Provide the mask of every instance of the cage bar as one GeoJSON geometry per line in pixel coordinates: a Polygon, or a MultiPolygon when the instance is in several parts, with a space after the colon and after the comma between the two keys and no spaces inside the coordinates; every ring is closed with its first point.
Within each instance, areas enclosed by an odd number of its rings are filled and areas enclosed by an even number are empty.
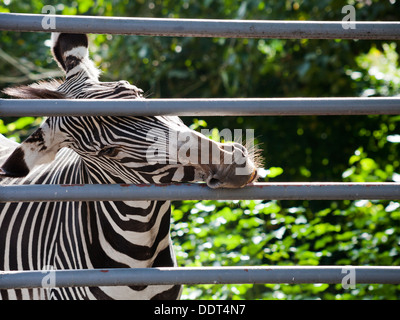
{"type": "Polygon", "coordinates": [[[400,97],[372,97],[370,98],[251,98],[232,99],[228,98],[212,99],[199,98],[195,99],[134,99],[130,100],[120,99],[115,100],[105,99],[51,99],[47,100],[31,99],[24,100],[16,99],[0,99],[0,116],[96,116],[151,116],[164,115],[187,116],[257,116],[262,115],[266,116],[323,115],[358,115],[381,114],[400,114],[400,97]]]}
{"type": "Polygon", "coordinates": [[[313,182],[311,183],[255,183],[240,189],[212,189],[203,183],[192,184],[188,183],[166,184],[142,184],[138,185],[128,184],[98,184],[76,185],[6,185],[0,186],[0,202],[7,202],[30,201],[36,202],[57,201],[125,201],[148,200],[255,200],[351,200],[361,199],[382,200],[400,199],[400,184],[395,182],[377,183],[351,183],[313,182]]]}
{"type": "Polygon", "coordinates": [[[0,289],[49,287],[48,278],[53,277],[54,282],[51,286],[58,287],[106,286],[161,285],[173,285],[184,284],[188,285],[203,284],[298,284],[307,283],[348,284],[375,283],[387,283],[396,284],[400,283],[400,267],[374,266],[286,266],[247,266],[243,267],[186,267],[164,268],[141,268],[101,269],[59,270],[27,271],[16,271],[0,272],[0,289]]]}
{"type": "Polygon", "coordinates": [[[117,34],[152,36],[199,37],[259,38],[300,39],[365,39],[396,40],[400,39],[400,22],[366,22],[352,21],[352,28],[347,22],[339,21],[296,21],[274,20],[228,20],[194,19],[148,18],[105,17],[91,16],[79,16],[9,13],[0,13],[0,30],[32,32],[56,32],[79,33],[117,34]],[[54,19],[52,24],[50,19],[54,19]]]}
{"type": "MultiPolygon", "coordinates": [[[[333,39],[400,40],[400,22],[352,22],[354,28],[350,28],[345,21],[275,21],[137,18],[45,15],[41,14],[0,13],[0,30],[31,32],[49,32],[123,34],[149,36],[200,37],[307,39],[333,39]],[[54,26],[45,23],[53,18],[54,26]]],[[[188,116],[303,115],[345,115],[400,114],[400,97],[375,98],[313,98],[215,99],[160,99],[138,100],[26,100],[0,99],[0,116],[145,116],[168,115],[188,116]]],[[[400,267],[381,266],[249,266],[243,267],[158,268],[21,271],[0,271],[0,289],[31,288],[45,287],[44,278],[53,273],[56,287],[83,286],[150,285],[257,283],[346,283],[350,279],[357,283],[400,283],[400,267]]],[[[337,200],[378,199],[391,200],[400,199],[400,184],[388,182],[382,183],[344,183],[316,182],[312,183],[255,183],[240,189],[210,189],[204,184],[134,185],[14,185],[0,186],[0,202],[33,201],[97,201],[152,200],[205,200],[209,199],[230,200],[255,199],[298,200],[337,200]]]]}

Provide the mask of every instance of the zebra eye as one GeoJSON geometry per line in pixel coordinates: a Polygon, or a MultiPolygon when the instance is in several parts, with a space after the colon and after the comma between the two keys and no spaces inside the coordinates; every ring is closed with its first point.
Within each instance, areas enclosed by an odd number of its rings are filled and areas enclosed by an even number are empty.
{"type": "Polygon", "coordinates": [[[118,153],[119,151],[117,147],[106,147],[99,151],[98,156],[100,156],[115,157],[118,153]]]}

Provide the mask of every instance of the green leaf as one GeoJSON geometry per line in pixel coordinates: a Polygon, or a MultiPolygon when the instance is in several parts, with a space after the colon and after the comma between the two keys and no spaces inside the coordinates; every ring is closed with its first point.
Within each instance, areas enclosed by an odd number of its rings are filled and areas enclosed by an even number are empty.
{"type": "Polygon", "coordinates": [[[282,174],[285,171],[280,167],[270,167],[268,170],[270,171],[267,173],[267,177],[272,178],[274,178],[282,174]]]}
{"type": "Polygon", "coordinates": [[[367,158],[360,160],[360,163],[362,170],[367,171],[371,171],[377,167],[377,166],[374,160],[370,158],[367,158]]]}

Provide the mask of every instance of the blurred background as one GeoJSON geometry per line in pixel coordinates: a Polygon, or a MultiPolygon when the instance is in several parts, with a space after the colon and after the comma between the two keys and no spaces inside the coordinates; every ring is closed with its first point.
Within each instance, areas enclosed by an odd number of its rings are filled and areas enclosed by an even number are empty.
{"type": "MultiPolygon", "coordinates": [[[[332,97],[391,96],[400,94],[399,41],[241,39],[152,37],[108,35],[90,35],[91,57],[102,71],[101,81],[127,80],[143,89],[148,98],[332,97]]],[[[396,201],[266,201],[192,201],[174,202],[171,230],[180,266],[293,265],[400,265],[400,203],[396,201]]],[[[400,116],[378,116],[229,117],[182,118],[194,130],[215,129],[213,137],[218,139],[218,129],[253,129],[264,159],[265,177],[259,181],[338,181],[347,182],[400,181],[399,154],[400,133],[398,127],[400,116]]],[[[316,1],[294,0],[273,1],[247,0],[165,0],[143,1],[113,0],[59,1],[44,3],[54,6],[57,14],[138,17],[277,20],[324,20],[341,21],[345,15],[341,13],[342,7],[349,4],[355,7],[357,21],[400,21],[400,0],[366,0],[352,1],[320,0],[316,1]]],[[[400,299],[400,285],[356,285],[355,289],[344,289],[339,285],[312,284],[302,285],[231,285],[186,286],[183,293],[183,299],[400,299]]],[[[0,61],[0,90],[12,85],[27,84],[43,79],[64,77],[52,58],[48,33],[1,32],[0,61]]],[[[20,143],[42,122],[40,118],[0,118],[0,133],[20,143]]],[[[1,0],[0,12],[40,13],[44,4],[35,0],[1,0]]]]}

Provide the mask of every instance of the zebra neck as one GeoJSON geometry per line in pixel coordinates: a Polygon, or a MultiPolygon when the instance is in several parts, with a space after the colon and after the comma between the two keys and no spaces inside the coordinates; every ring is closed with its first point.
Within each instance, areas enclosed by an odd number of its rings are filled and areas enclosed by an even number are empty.
{"type": "MultiPolygon", "coordinates": [[[[94,268],[117,267],[150,267],[157,263],[160,253],[168,251],[167,255],[172,262],[169,247],[171,243],[169,234],[170,228],[170,201],[99,201],[97,202],[86,202],[88,227],[87,237],[88,249],[91,263],[94,268]]],[[[88,165],[82,160],[82,178],[84,184],[107,183],[118,183],[118,181],[109,180],[106,176],[101,176],[97,172],[91,172],[88,165]]]]}

